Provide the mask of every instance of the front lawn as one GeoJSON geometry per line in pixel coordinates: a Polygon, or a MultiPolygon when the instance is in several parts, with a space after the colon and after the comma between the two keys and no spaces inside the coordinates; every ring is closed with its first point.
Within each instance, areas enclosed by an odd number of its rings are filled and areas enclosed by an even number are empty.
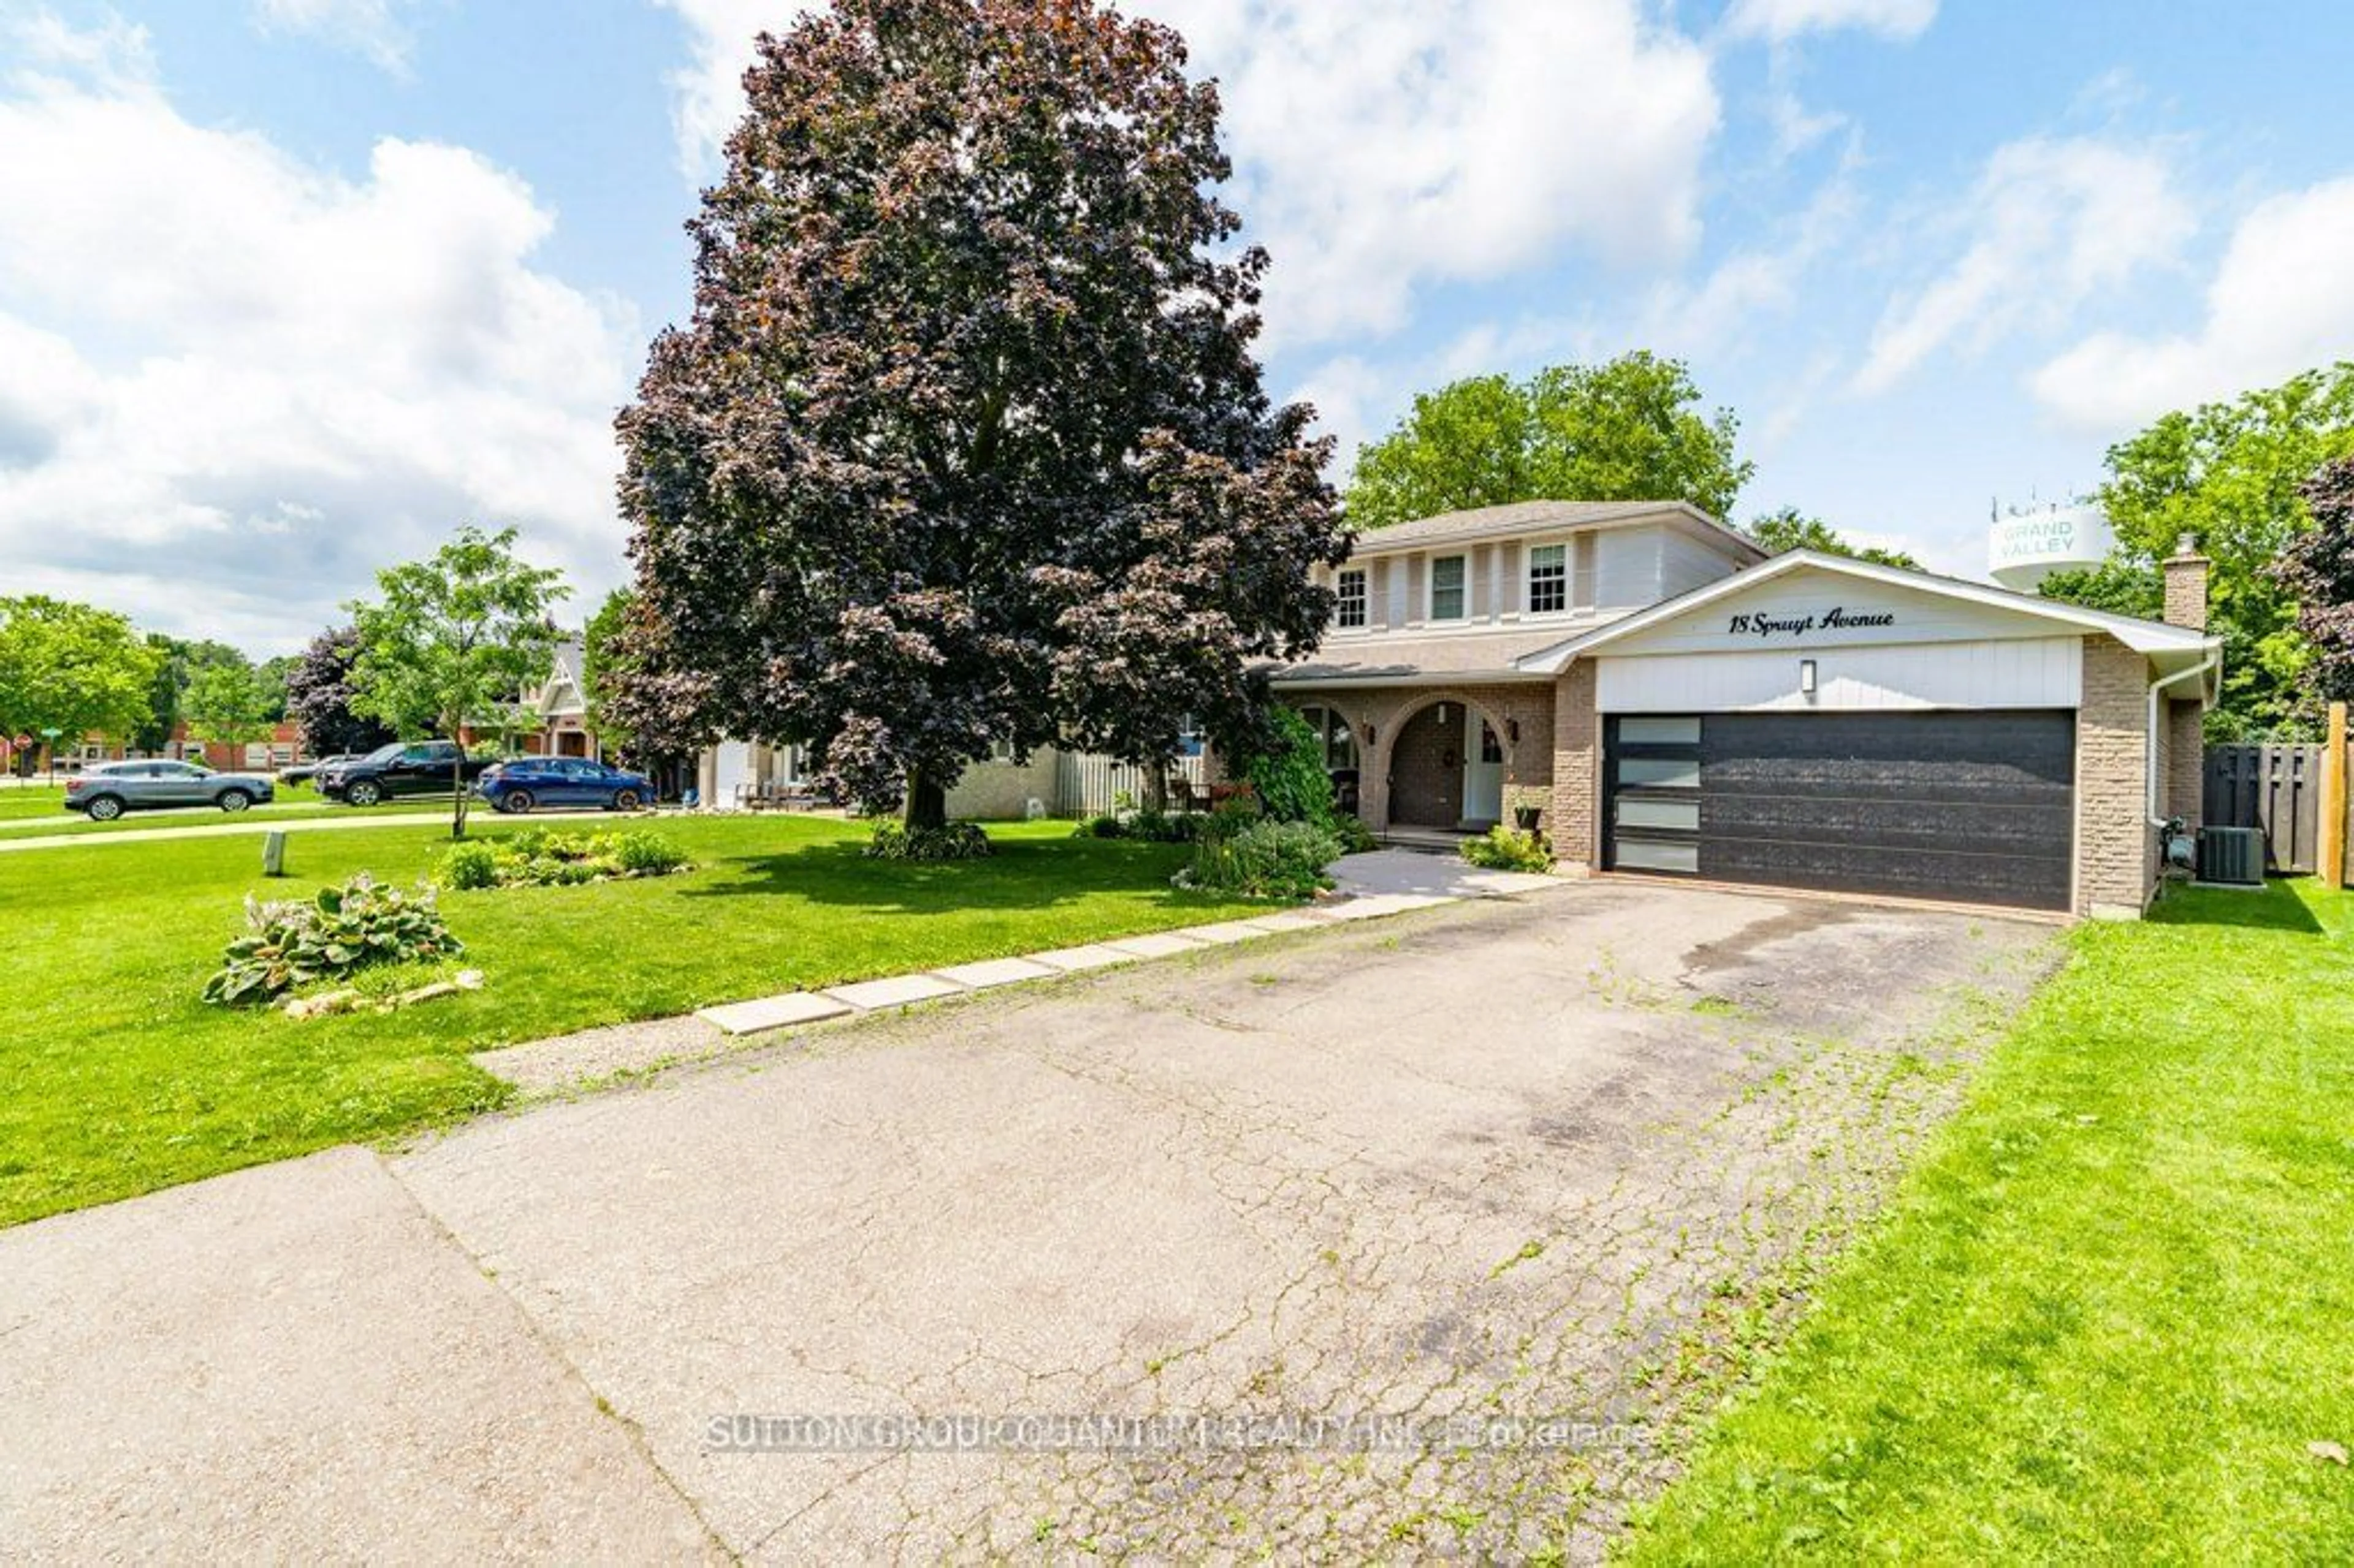
{"type": "Polygon", "coordinates": [[[2031,1003],[1881,1228],[1833,1277],[1755,1393],[1729,1408],[1623,1553],[1633,1562],[2354,1561],[2354,895],[2277,884],[2264,895],[2193,891],[2171,896],[2149,924],[2079,929],[2068,968],[2031,1003]]]}
{"type": "Polygon", "coordinates": [[[62,802],[64,791],[61,784],[31,783],[21,785],[0,785],[0,823],[48,816],[63,817],[62,802]]]}
{"type": "MultiPolygon", "coordinates": [[[[292,897],[364,869],[388,882],[412,883],[448,843],[440,827],[292,835],[288,880],[264,884],[254,838],[82,845],[0,858],[0,953],[6,953],[6,1027],[0,1031],[0,1224],[10,1224],[344,1141],[408,1130],[495,1106],[504,1091],[466,1059],[475,1050],[731,1000],[1236,916],[1247,906],[1171,890],[1182,847],[1073,838],[1065,823],[991,827],[1001,853],[987,861],[936,865],[871,862],[858,855],[866,828],[832,819],[764,817],[662,821],[699,865],[687,875],[597,885],[443,895],[443,913],[489,980],[484,991],[390,1015],[353,1015],[302,1022],[206,1007],[196,993],[242,923],[242,896],[292,897]]],[[[515,831],[513,821],[490,820],[482,833],[515,831]]]]}

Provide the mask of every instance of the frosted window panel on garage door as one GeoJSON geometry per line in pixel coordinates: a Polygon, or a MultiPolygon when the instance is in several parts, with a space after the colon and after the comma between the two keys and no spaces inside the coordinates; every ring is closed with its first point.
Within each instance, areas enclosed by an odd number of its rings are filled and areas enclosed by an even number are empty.
{"type": "Polygon", "coordinates": [[[1700,764],[1697,758],[1663,758],[1624,757],[1617,759],[1617,780],[1621,787],[1697,789],[1700,784],[1700,764]]]}
{"type": "Polygon", "coordinates": [[[1700,844],[1695,841],[1678,842],[1620,838],[1615,843],[1615,862],[1617,868],[1626,869],[1697,874],[1700,844]]]}
{"type": "Polygon", "coordinates": [[[1697,799],[1675,800],[1621,798],[1617,804],[1617,824],[1623,828],[1671,830],[1696,832],[1700,826],[1700,803],[1697,799]]]}
{"type": "Polygon", "coordinates": [[[1701,739],[1701,719],[1695,715],[1676,717],[1624,717],[1619,722],[1619,741],[1622,746],[1697,746],[1701,739]]]}

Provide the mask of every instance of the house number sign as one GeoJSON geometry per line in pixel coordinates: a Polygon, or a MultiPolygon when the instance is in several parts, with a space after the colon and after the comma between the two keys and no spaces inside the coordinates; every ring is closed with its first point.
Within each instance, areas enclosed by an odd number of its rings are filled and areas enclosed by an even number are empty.
{"type": "Polygon", "coordinates": [[[1893,612],[1853,611],[1836,606],[1819,612],[1807,615],[1735,614],[1729,619],[1728,634],[1766,640],[1779,637],[1802,637],[1816,631],[1885,629],[1896,624],[1893,612]]]}

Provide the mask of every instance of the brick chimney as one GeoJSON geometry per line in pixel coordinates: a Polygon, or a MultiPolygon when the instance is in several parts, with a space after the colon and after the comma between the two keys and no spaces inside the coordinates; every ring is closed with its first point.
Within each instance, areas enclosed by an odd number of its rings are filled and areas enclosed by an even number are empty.
{"type": "Polygon", "coordinates": [[[2195,538],[2187,531],[2179,536],[2175,554],[2163,563],[2164,585],[2164,620],[2171,625],[2204,631],[2208,624],[2208,587],[2211,560],[2198,552],[2195,538]]]}

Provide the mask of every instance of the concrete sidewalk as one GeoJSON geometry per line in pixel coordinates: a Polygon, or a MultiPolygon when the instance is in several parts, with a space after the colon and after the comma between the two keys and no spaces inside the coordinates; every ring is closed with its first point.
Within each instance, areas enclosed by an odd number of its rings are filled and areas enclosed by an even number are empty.
{"type": "Polygon", "coordinates": [[[677,1562],[724,1558],[680,1493],[510,1298],[472,1263],[371,1150],[346,1147],[0,1234],[0,1386],[7,1389],[6,1430],[0,1436],[0,1556],[16,1561],[141,1560],[237,1562],[607,1560],[677,1562]]]}
{"type": "MultiPolygon", "coordinates": [[[[227,822],[8,838],[0,836],[0,853],[56,849],[101,844],[241,836],[276,831],[290,832],[346,831],[430,825],[447,821],[447,806],[442,810],[272,821],[255,810],[227,822]]],[[[627,820],[645,813],[570,812],[525,820],[565,822],[627,820]]],[[[470,820],[516,821],[481,806],[470,810],[470,820]]]]}

